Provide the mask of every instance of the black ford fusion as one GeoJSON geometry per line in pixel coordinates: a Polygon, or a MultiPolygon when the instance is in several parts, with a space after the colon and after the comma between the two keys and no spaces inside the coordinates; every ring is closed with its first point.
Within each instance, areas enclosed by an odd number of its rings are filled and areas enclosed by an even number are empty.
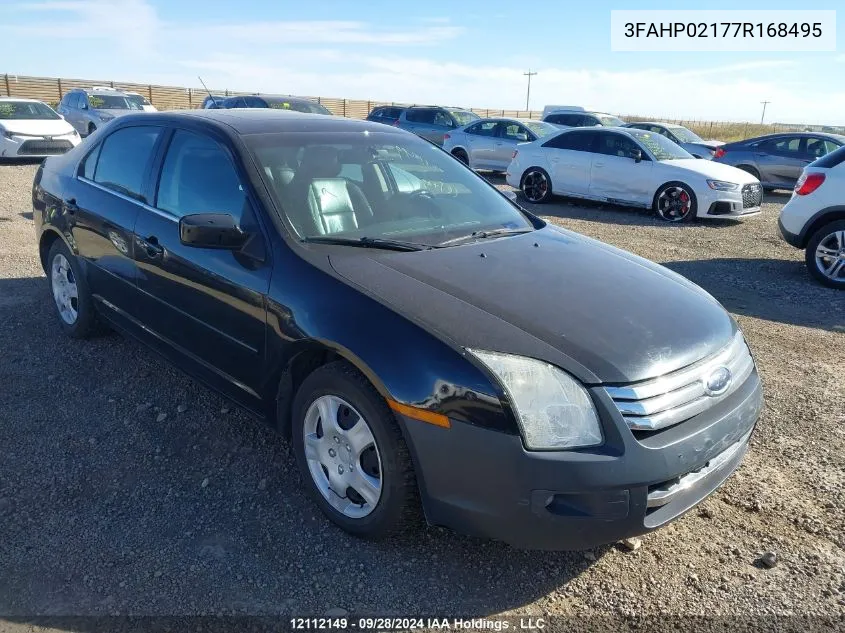
{"type": "Polygon", "coordinates": [[[60,326],[72,337],[87,337],[104,323],[133,336],[207,384],[273,424],[290,439],[305,485],[329,519],[353,534],[377,538],[406,528],[420,506],[428,522],[530,548],[579,549],[647,532],[679,516],[711,493],[740,465],[762,406],[762,389],[753,359],[735,322],[708,293],[659,265],[549,224],[528,213],[442,150],[407,132],[364,121],[268,110],[208,111],[128,115],[101,129],[67,154],[46,160],[34,178],[33,201],[40,256],[51,287],[60,326]]]}

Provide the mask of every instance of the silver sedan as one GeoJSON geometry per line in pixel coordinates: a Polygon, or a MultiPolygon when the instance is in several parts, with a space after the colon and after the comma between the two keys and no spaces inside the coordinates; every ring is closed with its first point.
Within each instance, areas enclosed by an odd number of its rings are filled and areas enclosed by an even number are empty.
{"type": "Polygon", "coordinates": [[[471,123],[445,135],[443,149],[447,151],[473,169],[478,170],[506,171],[511,161],[518,143],[535,141],[540,138],[560,132],[558,127],[538,120],[510,118],[486,118],[471,123]]]}

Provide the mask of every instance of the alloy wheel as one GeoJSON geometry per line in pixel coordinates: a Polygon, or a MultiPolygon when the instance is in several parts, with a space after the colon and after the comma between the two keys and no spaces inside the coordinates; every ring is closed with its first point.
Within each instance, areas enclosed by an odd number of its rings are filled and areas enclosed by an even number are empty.
{"type": "Polygon", "coordinates": [[[845,282],[845,230],[836,230],[821,239],[816,249],[815,258],[816,265],[821,274],[829,279],[838,283],[845,282]]]}
{"type": "Polygon", "coordinates": [[[59,253],[53,258],[51,268],[51,282],[54,299],[62,320],[69,325],[73,325],[78,318],[79,300],[79,294],[74,274],[67,259],[63,254],[59,253]]]}
{"type": "Polygon", "coordinates": [[[668,221],[676,222],[683,221],[690,213],[692,209],[692,199],[688,192],[682,187],[677,185],[666,187],[659,195],[657,201],[657,211],[661,218],[668,221]]]}
{"type": "Polygon", "coordinates": [[[543,172],[533,170],[528,173],[524,177],[522,189],[525,196],[528,201],[535,203],[543,200],[548,192],[549,184],[548,179],[543,172]]]}
{"type": "Polygon", "coordinates": [[[322,495],[335,510],[348,517],[356,519],[366,517],[375,509],[381,497],[383,487],[381,458],[372,430],[362,415],[346,401],[330,394],[319,397],[311,403],[305,415],[303,439],[308,469],[315,484],[322,495]]]}

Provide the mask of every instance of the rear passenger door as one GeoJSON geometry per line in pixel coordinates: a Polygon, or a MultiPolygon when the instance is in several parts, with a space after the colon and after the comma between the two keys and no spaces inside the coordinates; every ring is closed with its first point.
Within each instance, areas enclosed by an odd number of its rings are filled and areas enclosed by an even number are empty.
{"type": "Polygon", "coordinates": [[[67,192],[65,203],[71,222],[73,240],[80,257],[86,262],[85,270],[90,289],[96,300],[125,326],[132,327],[137,305],[137,269],[134,259],[133,232],[139,211],[150,201],[149,178],[154,153],[163,133],[162,127],[142,125],[119,128],[111,132],[88,152],[78,167],[76,180],[67,192]]]}
{"type": "Polygon", "coordinates": [[[606,199],[610,201],[647,207],[651,201],[651,197],[657,186],[653,181],[653,164],[646,152],[628,136],[614,132],[598,132],[592,162],[589,191],[591,196],[606,199]],[[636,151],[642,152],[642,159],[638,164],[633,157],[636,151]]]}
{"type": "Polygon", "coordinates": [[[758,145],[754,152],[756,161],[761,177],[764,182],[792,187],[799,177],[804,167],[811,161],[806,153],[806,139],[798,136],[784,136],[765,141],[758,145]]]}
{"type": "Polygon", "coordinates": [[[138,284],[144,323],[164,350],[208,382],[248,405],[257,405],[264,378],[265,318],[265,298],[270,282],[270,251],[256,212],[257,202],[248,190],[245,173],[222,138],[213,137],[207,130],[176,129],[169,133],[156,162],[155,200],[139,214],[135,228],[135,255],[138,267],[138,284]],[[257,243],[249,256],[244,250],[212,249],[185,245],[180,241],[179,219],[194,213],[229,213],[244,230],[256,234],[257,243]]]}
{"type": "Polygon", "coordinates": [[[560,134],[543,144],[549,163],[554,192],[565,195],[570,194],[583,197],[588,195],[593,146],[596,140],[597,132],[579,130],[560,134]]]}

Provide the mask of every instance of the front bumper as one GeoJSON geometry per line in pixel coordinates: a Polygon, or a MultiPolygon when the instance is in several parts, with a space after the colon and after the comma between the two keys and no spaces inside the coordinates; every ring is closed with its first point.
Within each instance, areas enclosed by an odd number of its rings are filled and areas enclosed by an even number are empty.
{"type": "Polygon", "coordinates": [[[38,158],[63,154],[77,145],[81,141],[78,136],[67,135],[58,137],[26,136],[13,134],[11,138],[4,136],[0,137],[0,158],[38,158]]]}
{"type": "Polygon", "coordinates": [[[699,200],[698,217],[702,218],[737,218],[755,215],[761,212],[762,196],[762,186],[759,186],[759,190],[753,195],[744,196],[742,191],[730,191],[706,190],[699,200]]]}
{"type": "Polygon", "coordinates": [[[698,416],[639,441],[625,425],[603,388],[591,390],[605,427],[606,443],[599,448],[576,451],[526,452],[519,437],[491,431],[453,420],[448,430],[409,419],[403,421],[418,476],[427,521],[465,533],[500,540],[523,549],[579,550],[646,533],[680,516],[712,493],[739,465],[748,447],[748,440],[762,409],[762,388],[756,369],[742,387],[728,398],[698,416]]]}

